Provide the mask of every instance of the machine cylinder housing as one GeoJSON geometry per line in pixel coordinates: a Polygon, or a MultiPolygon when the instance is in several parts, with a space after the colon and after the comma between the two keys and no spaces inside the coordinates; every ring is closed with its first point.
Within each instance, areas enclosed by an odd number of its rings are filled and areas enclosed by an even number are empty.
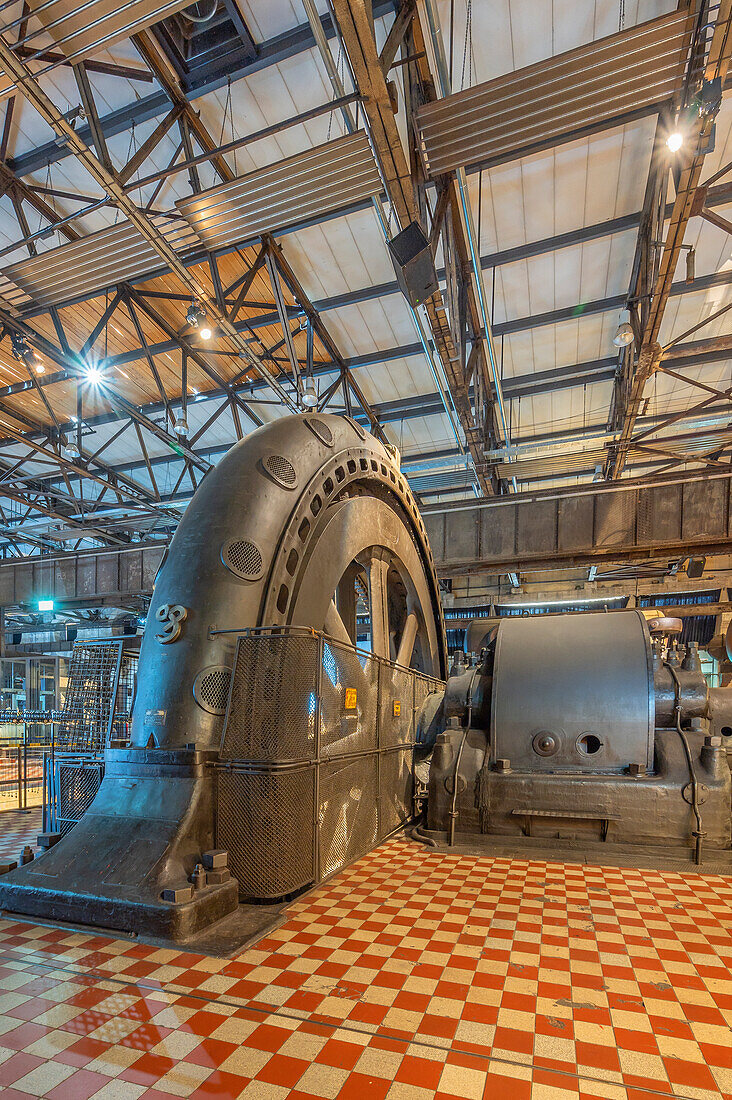
{"type": "Polygon", "coordinates": [[[651,641],[644,617],[637,610],[614,612],[611,621],[606,613],[506,618],[498,630],[493,678],[491,725],[491,760],[510,758],[512,767],[532,771],[621,772],[632,762],[653,766],[654,693],[651,641]]]}

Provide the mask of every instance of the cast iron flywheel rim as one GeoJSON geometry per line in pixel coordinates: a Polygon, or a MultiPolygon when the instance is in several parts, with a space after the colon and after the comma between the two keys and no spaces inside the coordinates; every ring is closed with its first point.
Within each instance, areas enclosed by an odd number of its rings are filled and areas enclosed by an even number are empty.
{"type": "MultiPolygon", "coordinates": [[[[378,510],[383,520],[391,512],[392,544],[395,524],[402,529],[401,544],[408,562],[392,555],[391,563],[411,590],[413,609],[418,621],[415,648],[420,641],[425,673],[444,677],[446,650],[438,583],[424,525],[406,480],[391,463],[369,448],[353,448],[333,456],[324,464],[303,491],[284,530],[270,570],[263,603],[261,626],[305,625],[335,633],[317,613],[314,621],[299,614],[296,596],[301,587],[303,564],[310,561],[326,526],[332,519],[335,509],[359,500],[366,502],[362,510],[378,510]],[[424,640],[428,635],[430,648],[425,652],[424,640]]],[[[394,545],[380,546],[379,539],[365,538],[359,553],[370,547],[389,556],[394,545]]],[[[342,559],[342,574],[353,560],[347,556],[342,559]]],[[[394,652],[382,652],[381,656],[395,656],[394,652]]],[[[327,593],[329,600],[336,593],[334,589],[327,593]]],[[[372,630],[375,624],[372,608],[372,630]]]]}

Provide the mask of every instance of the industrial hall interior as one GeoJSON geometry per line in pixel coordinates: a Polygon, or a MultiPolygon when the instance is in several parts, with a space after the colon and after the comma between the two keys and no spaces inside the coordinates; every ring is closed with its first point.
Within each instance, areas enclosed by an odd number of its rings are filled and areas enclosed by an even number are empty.
{"type": "Polygon", "coordinates": [[[0,1100],[732,1100],[732,0],[0,0],[0,1100]]]}

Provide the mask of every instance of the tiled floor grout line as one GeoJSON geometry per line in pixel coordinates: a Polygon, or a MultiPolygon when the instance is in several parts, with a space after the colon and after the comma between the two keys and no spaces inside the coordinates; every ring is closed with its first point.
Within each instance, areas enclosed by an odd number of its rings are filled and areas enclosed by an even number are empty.
{"type": "MultiPolygon", "coordinates": [[[[4,1046],[16,1051],[5,1079],[21,1090],[24,1052],[37,1061],[79,1068],[59,1090],[57,1100],[75,1099],[121,1063],[103,1053],[129,1033],[134,1052],[119,1080],[189,1096],[218,1095],[217,1088],[261,1100],[320,1092],[319,1084],[364,1100],[371,1072],[379,1095],[402,1082],[424,1086],[424,1097],[457,1092],[485,1080],[486,1097],[500,1097],[510,1084],[522,1098],[584,1095],[683,1099],[732,1097],[729,1037],[732,1032],[732,888],[720,876],[635,874],[616,868],[577,868],[531,860],[454,859],[448,868],[399,839],[292,906],[282,922],[237,957],[208,961],[181,945],[172,950],[124,940],[114,933],[31,923],[12,913],[0,927],[0,992],[8,992],[4,1046]],[[78,1033],[68,1059],[43,1046],[43,1033],[34,1023],[63,1029],[62,1048],[78,1033]],[[88,1075],[81,1059],[87,1054],[101,1059],[88,1075]],[[553,1002],[567,1029],[555,1031],[553,1002]],[[312,1062],[299,1087],[295,1082],[307,1061],[312,1062]],[[212,1049],[202,1052],[213,1027],[212,1049]]],[[[0,853],[22,848],[35,822],[0,813],[0,853]]]]}
{"type": "MultiPolygon", "coordinates": [[[[347,1021],[334,1023],[311,1014],[302,1016],[276,1008],[267,1008],[254,1002],[236,1003],[224,997],[213,998],[185,989],[180,993],[176,988],[160,985],[147,985],[142,981],[125,980],[122,976],[101,974],[97,971],[75,971],[68,967],[45,963],[41,960],[33,959],[28,966],[80,977],[86,977],[99,984],[106,982],[123,987],[168,994],[208,1004],[224,1005],[235,1010],[243,1009],[259,1013],[264,1018],[290,1020],[328,1028],[332,1031],[347,1031],[400,1043],[450,1053],[455,1049],[453,1045],[445,1046],[439,1043],[431,1043],[415,1037],[409,1039],[376,1030],[372,1031],[358,1027],[347,1021]]],[[[483,1061],[489,1060],[508,1066],[553,1074],[557,1076],[599,1085],[607,1084],[606,1079],[592,1076],[588,1074],[535,1065],[531,1063],[520,1062],[492,1053],[479,1054],[473,1051],[458,1050],[461,1055],[483,1061]]],[[[670,1093],[651,1088],[646,1084],[643,1091],[651,1094],[665,1097],[669,1100],[695,1100],[686,1094],[674,1092],[670,1093]]],[[[0,952],[0,960],[9,958],[0,952]]],[[[0,1034],[0,1048],[3,1038],[0,1034]]]]}

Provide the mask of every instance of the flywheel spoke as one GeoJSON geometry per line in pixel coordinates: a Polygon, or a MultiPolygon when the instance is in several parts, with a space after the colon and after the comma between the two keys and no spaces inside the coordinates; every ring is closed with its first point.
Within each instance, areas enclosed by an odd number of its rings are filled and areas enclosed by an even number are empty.
{"type": "Polygon", "coordinates": [[[405,666],[410,666],[418,629],[418,617],[415,612],[410,611],[406,619],[399,646],[398,654],[396,659],[398,664],[405,666]]]}
{"type": "Polygon", "coordinates": [[[332,599],[325,617],[324,632],[334,639],[348,646],[352,645],[353,641],[341,616],[335,603],[332,599]]]}
{"type": "Polygon", "coordinates": [[[390,659],[389,617],[388,610],[388,580],[389,562],[383,558],[372,557],[369,564],[369,584],[372,651],[375,655],[390,659]]]}

